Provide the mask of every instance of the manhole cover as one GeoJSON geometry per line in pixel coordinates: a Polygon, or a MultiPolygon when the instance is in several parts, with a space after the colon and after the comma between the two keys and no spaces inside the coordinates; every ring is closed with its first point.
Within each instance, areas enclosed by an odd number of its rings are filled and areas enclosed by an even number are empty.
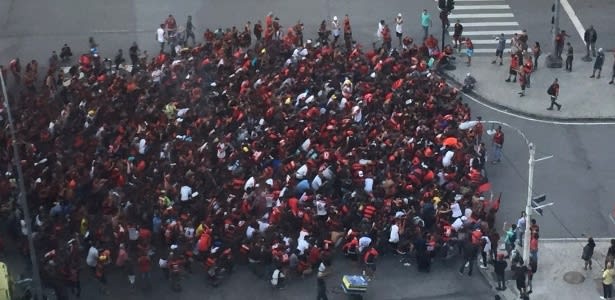
{"type": "Polygon", "coordinates": [[[585,281],[585,276],[579,272],[575,271],[571,271],[566,273],[565,273],[563,277],[564,281],[565,281],[570,284],[579,284],[585,281]]]}

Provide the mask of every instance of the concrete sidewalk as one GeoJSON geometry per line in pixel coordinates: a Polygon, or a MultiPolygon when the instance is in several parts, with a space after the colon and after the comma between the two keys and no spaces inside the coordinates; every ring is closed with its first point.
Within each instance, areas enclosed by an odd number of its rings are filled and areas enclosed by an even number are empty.
{"type": "MultiPolygon", "coordinates": [[[[596,245],[593,257],[593,270],[583,270],[584,263],[581,258],[582,250],[587,241],[584,237],[577,240],[544,240],[539,242],[538,263],[538,268],[532,283],[533,291],[530,295],[530,299],[552,300],[577,299],[598,299],[602,294],[601,276],[607,250],[610,243],[607,239],[595,239],[596,245]]],[[[504,300],[520,299],[520,295],[513,278],[508,278],[506,291],[497,292],[504,300]]],[[[480,269],[485,278],[495,287],[496,283],[493,267],[486,269],[480,269]]]]}
{"type": "Polygon", "coordinates": [[[563,69],[550,69],[545,67],[544,54],[539,61],[538,68],[531,76],[531,88],[526,89],[526,97],[519,97],[518,93],[521,89],[519,83],[505,82],[508,75],[510,56],[505,57],[503,66],[492,64],[493,57],[477,56],[473,57],[472,66],[468,67],[466,63],[467,57],[463,54],[457,54],[456,69],[445,73],[454,81],[462,83],[467,73],[471,73],[477,80],[477,86],[471,95],[483,102],[502,110],[529,117],[543,120],[589,122],[608,121],[615,121],[615,84],[611,85],[608,84],[612,75],[613,53],[605,53],[606,57],[602,70],[601,79],[589,79],[593,69],[593,62],[584,62],[579,54],[573,62],[573,72],[568,72],[563,69]],[[545,109],[550,105],[550,99],[546,91],[555,78],[559,78],[560,86],[560,95],[558,101],[563,105],[561,111],[554,110],[550,111],[545,109]]]}

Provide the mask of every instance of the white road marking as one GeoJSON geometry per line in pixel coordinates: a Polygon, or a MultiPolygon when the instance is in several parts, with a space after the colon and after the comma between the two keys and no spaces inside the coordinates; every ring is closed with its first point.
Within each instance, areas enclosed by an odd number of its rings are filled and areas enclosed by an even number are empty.
{"type": "MultiPolygon", "coordinates": [[[[515,33],[520,33],[523,31],[521,30],[503,30],[499,31],[464,31],[461,36],[485,36],[483,35],[499,36],[502,32],[506,35],[512,35],[515,33]]],[[[448,32],[452,35],[455,31],[450,31],[448,32]]]]}
{"type": "Polygon", "coordinates": [[[487,27],[506,26],[519,26],[519,22],[472,22],[464,23],[466,22],[462,23],[460,24],[462,24],[464,28],[471,27],[487,27]]]}
{"type": "Polygon", "coordinates": [[[484,14],[453,14],[449,15],[449,19],[455,19],[474,18],[510,18],[514,17],[513,13],[486,13],[484,14]]]}
{"type": "Polygon", "coordinates": [[[475,10],[473,9],[480,10],[491,10],[506,9],[510,9],[510,5],[456,5],[454,10],[475,10]]]}
{"type": "Polygon", "coordinates": [[[472,43],[475,45],[482,45],[497,44],[498,42],[498,40],[492,39],[484,40],[480,40],[472,39],[472,43]]]}
{"type": "MultiPolygon", "coordinates": [[[[506,115],[518,118],[523,120],[530,121],[547,124],[558,125],[581,125],[594,126],[615,125],[615,122],[587,122],[565,121],[559,121],[543,120],[525,116],[520,115],[504,110],[495,107],[489,104],[483,102],[479,100],[472,96],[465,93],[462,93],[466,98],[471,100],[476,103],[495,111],[506,115]]],[[[475,49],[475,54],[480,49],[475,49]]]]}
{"type": "Polygon", "coordinates": [[[560,0],[560,3],[562,7],[565,11],[569,17],[575,28],[581,38],[581,40],[585,45],[584,36],[585,29],[573,9],[568,0],[560,0]]]}
{"type": "MultiPolygon", "coordinates": [[[[570,238],[544,238],[540,237],[540,241],[547,241],[558,242],[558,241],[562,242],[577,241],[582,242],[586,242],[588,237],[570,238]]],[[[609,242],[612,238],[607,237],[601,238],[593,237],[594,241],[609,242]]]]}

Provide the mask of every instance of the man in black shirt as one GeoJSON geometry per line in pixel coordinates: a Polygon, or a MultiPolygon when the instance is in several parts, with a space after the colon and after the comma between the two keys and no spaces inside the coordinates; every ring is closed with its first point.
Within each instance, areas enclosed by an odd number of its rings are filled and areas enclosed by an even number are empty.
{"type": "Polygon", "coordinates": [[[570,43],[571,42],[567,42],[567,54],[566,58],[565,67],[566,71],[571,72],[572,70],[572,64],[574,57],[574,52],[573,48],[570,43]]]}

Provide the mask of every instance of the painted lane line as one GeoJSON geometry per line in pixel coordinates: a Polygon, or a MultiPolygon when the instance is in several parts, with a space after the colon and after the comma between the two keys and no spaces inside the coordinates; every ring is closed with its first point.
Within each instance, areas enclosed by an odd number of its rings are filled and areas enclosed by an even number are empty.
{"type": "Polygon", "coordinates": [[[513,18],[515,14],[511,13],[486,13],[484,14],[453,14],[449,15],[449,19],[456,19],[475,18],[513,18]]]}
{"type": "Polygon", "coordinates": [[[456,5],[454,10],[495,10],[506,9],[510,9],[510,5],[456,5]]]}
{"type": "MultiPolygon", "coordinates": [[[[530,121],[547,124],[558,125],[571,125],[596,126],[615,125],[615,122],[577,122],[573,121],[569,122],[563,121],[557,121],[543,120],[525,116],[520,115],[504,110],[503,110],[481,101],[472,96],[465,93],[462,93],[466,98],[471,100],[476,103],[499,113],[518,118],[523,120],[530,121]]],[[[475,49],[474,52],[477,53],[477,50],[487,50],[485,49],[475,49]]]]}
{"type": "MultiPolygon", "coordinates": [[[[502,32],[506,35],[512,35],[516,33],[520,33],[523,31],[521,30],[503,30],[499,31],[464,31],[461,36],[485,36],[483,35],[499,36],[502,32]]],[[[455,31],[450,31],[448,32],[452,35],[455,31]]]]}
{"type": "Polygon", "coordinates": [[[585,29],[584,27],[577,16],[572,7],[568,1],[569,0],[560,0],[560,3],[562,7],[566,12],[574,26],[576,30],[581,38],[581,40],[585,45],[584,36],[585,29]]]}
{"type": "Polygon", "coordinates": [[[463,28],[472,27],[490,27],[509,26],[519,26],[519,22],[471,22],[465,23],[465,22],[461,24],[465,27],[463,28]]]}
{"type": "MultiPolygon", "coordinates": [[[[487,45],[496,44],[500,41],[494,39],[482,40],[472,39],[472,43],[475,45],[487,45]]],[[[494,49],[493,49],[494,51],[496,50],[494,49]]]]}

